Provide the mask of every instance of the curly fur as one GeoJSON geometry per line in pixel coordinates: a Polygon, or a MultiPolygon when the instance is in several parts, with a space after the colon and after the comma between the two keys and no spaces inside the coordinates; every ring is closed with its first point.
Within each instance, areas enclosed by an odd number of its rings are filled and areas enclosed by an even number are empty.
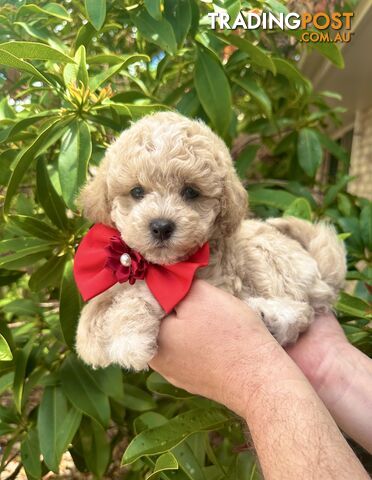
{"type": "MultiPolygon", "coordinates": [[[[108,150],[95,176],[81,191],[79,201],[85,215],[92,221],[114,226],[119,230],[124,241],[151,262],[161,264],[173,263],[186,258],[206,242],[210,241],[211,255],[209,266],[198,271],[198,276],[242,299],[260,314],[271,332],[281,344],[295,342],[300,332],[308,327],[317,311],[329,309],[343,283],[346,271],[344,247],[331,226],[324,223],[313,224],[291,217],[271,219],[265,222],[257,220],[244,220],[247,212],[247,194],[236,174],[226,145],[202,122],[188,119],[176,113],[162,112],[144,117],[126,130],[108,150]],[[171,238],[161,245],[150,235],[149,222],[156,218],[164,218],[174,221],[176,228],[171,238]],[[200,192],[200,196],[192,200],[185,200],[180,193],[185,186],[192,186],[200,192]],[[139,201],[131,197],[130,189],[141,185],[147,194],[139,201]]],[[[114,363],[137,370],[144,369],[157,350],[156,340],[160,323],[164,313],[143,282],[137,282],[134,286],[118,284],[90,301],[83,309],[77,333],[77,350],[82,359],[96,367],[114,363]]]]}

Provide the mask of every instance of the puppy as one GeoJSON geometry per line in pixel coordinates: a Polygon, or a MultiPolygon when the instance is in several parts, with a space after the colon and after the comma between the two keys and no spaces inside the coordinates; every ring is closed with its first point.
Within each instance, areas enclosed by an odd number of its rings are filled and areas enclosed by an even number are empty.
{"type": "MultiPolygon", "coordinates": [[[[127,245],[138,252],[149,262],[157,264],[172,264],[187,258],[209,240],[210,260],[208,266],[198,271],[197,276],[241,299],[257,312],[280,344],[295,342],[299,334],[311,324],[315,313],[329,309],[343,283],[346,271],[344,247],[332,227],[324,223],[313,224],[291,217],[270,219],[265,222],[258,220],[244,220],[247,213],[247,194],[236,174],[226,145],[203,122],[191,120],[175,113],[163,112],[144,117],[126,130],[108,150],[95,176],[81,191],[79,201],[85,215],[90,221],[117,228],[127,245]],[[152,226],[154,221],[159,219],[167,225],[167,234],[160,240],[152,226]]],[[[82,311],[77,332],[77,352],[85,362],[95,367],[104,367],[112,363],[137,371],[145,368],[156,352],[158,331],[164,312],[143,281],[138,281],[133,285],[118,283],[88,302],[82,311]]]]}

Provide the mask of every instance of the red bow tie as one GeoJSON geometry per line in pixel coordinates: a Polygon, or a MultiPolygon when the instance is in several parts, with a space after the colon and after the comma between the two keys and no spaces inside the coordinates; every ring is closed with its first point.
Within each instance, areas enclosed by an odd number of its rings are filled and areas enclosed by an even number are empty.
{"type": "Polygon", "coordinates": [[[83,238],[76,252],[74,263],[74,275],[76,283],[84,301],[91,299],[109,288],[118,282],[122,283],[128,281],[132,285],[137,280],[145,280],[148,287],[167,314],[185,297],[189,290],[196,270],[207,265],[209,258],[209,246],[207,242],[200,249],[185,261],[167,265],[159,265],[147,262],[140,254],[127,246],[121,238],[119,230],[100,224],[95,224],[83,238]]]}

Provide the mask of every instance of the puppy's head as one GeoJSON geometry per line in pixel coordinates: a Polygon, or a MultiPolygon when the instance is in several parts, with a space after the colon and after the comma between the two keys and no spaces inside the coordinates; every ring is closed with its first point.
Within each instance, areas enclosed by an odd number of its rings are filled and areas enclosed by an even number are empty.
{"type": "Polygon", "coordinates": [[[120,232],[123,239],[129,246],[142,254],[148,261],[160,264],[173,263],[185,259],[204,243],[212,238],[231,235],[238,227],[245,214],[247,206],[247,194],[237,177],[227,147],[204,123],[188,119],[176,113],[162,112],[142,118],[126,130],[108,150],[95,176],[82,190],[79,201],[87,218],[93,221],[115,226],[120,232]]]}

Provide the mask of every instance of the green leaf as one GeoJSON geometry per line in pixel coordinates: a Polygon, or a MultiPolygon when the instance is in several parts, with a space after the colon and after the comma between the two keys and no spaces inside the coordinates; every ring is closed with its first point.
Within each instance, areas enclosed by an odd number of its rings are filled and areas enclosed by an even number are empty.
{"type": "Polygon", "coordinates": [[[146,384],[147,388],[151,391],[158,394],[175,398],[179,398],[184,399],[193,397],[193,395],[186,391],[175,387],[165,380],[161,375],[156,372],[152,372],[147,379],[146,384]]]}
{"type": "Polygon", "coordinates": [[[335,200],[340,191],[344,190],[349,181],[353,178],[347,175],[342,177],[341,178],[336,184],[329,187],[324,197],[323,202],[323,208],[326,208],[330,206],[335,200]]]}
{"type": "Polygon", "coordinates": [[[259,148],[259,145],[247,145],[242,152],[241,152],[236,160],[235,165],[236,170],[240,178],[246,178],[246,174],[248,169],[254,160],[256,156],[257,152],[259,148]]]}
{"type": "Polygon", "coordinates": [[[29,73],[37,78],[43,82],[49,84],[49,82],[45,76],[31,64],[21,59],[7,51],[0,48],[0,64],[9,67],[13,68],[22,72],[29,73]]]}
{"type": "Polygon", "coordinates": [[[84,458],[88,468],[92,472],[99,478],[101,479],[106,470],[110,459],[110,446],[105,432],[101,425],[93,420],[87,419],[85,418],[82,423],[79,432],[84,458]]]}
{"type": "Polygon", "coordinates": [[[238,84],[242,88],[250,94],[251,96],[257,103],[267,117],[271,117],[272,113],[271,101],[263,88],[259,86],[256,82],[251,79],[243,77],[245,78],[234,78],[234,83],[238,84]]]}
{"type": "Polygon", "coordinates": [[[181,114],[191,118],[197,115],[200,105],[200,103],[195,89],[194,88],[184,94],[176,106],[176,108],[181,114]]]}
{"type": "Polygon", "coordinates": [[[16,314],[18,316],[29,316],[33,317],[41,313],[40,307],[31,299],[20,299],[20,298],[12,301],[3,306],[3,312],[16,314]]]}
{"type": "Polygon", "coordinates": [[[176,446],[186,439],[192,433],[217,429],[229,422],[231,418],[227,412],[218,408],[210,408],[206,409],[201,408],[189,411],[173,418],[163,425],[142,432],[131,441],[125,452],[121,463],[125,465],[132,463],[138,459],[145,455],[153,455],[163,453],[176,446]]]}
{"type": "Polygon", "coordinates": [[[342,233],[337,235],[337,237],[341,240],[345,240],[351,236],[353,234],[346,232],[348,233],[342,233]]]}
{"type": "Polygon", "coordinates": [[[347,232],[352,234],[351,235],[347,242],[348,248],[358,252],[359,255],[362,255],[364,252],[364,247],[361,235],[361,231],[359,219],[353,216],[349,217],[338,217],[337,221],[340,226],[345,233],[347,232]]]}
{"type": "MultiPolygon", "coordinates": [[[[313,49],[317,51],[328,59],[336,66],[342,70],[345,66],[343,56],[339,47],[336,43],[326,42],[318,41],[320,42],[310,42],[306,44],[309,49],[313,49]]],[[[295,36],[296,38],[300,40],[304,33],[319,32],[315,29],[303,30],[289,30],[285,30],[287,34],[295,36]]]]}
{"type": "Polygon", "coordinates": [[[61,256],[51,256],[41,267],[34,271],[29,280],[29,286],[32,291],[38,292],[50,286],[57,286],[60,282],[63,272],[67,258],[66,254],[61,256]]]}
{"type": "Polygon", "coordinates": [[[172,470],[176,470],[179,468],[177,460],[172,452],[168,452],[161,455],[157,458],[153,472],[148,476],[147,475],[146,480],[154,479],[158,478],[161,472],[172,470]]]}
{"type": "Polygon", "coordinates": [[[85,9],[87,14],[87,18],[97,31],[101,29],[105,21],[106,15],[106,0],[85,0],[85,9]]]}
{"type": "Polygon", "coordinates": [[[92,91],[93,91],[97,90],[100,86],[117,73],[123,68],[124,64],[124,61],[123,63],[117,64],[112,66],[91,78],[90,78],[89,82],[89,86],[92,91]]]}
{"type": "Polygon", "coordinates": [[[71,353],[67,358],[63,364],[60,373],[63,390],[70,401],[75,407],[86,415],[98,421],[102,426],[107,427],[110,419],[110,405],[107,397],[99,388],[90,369],[86,366],[73,355],[71,353]]]}
{"type": "Polygon", "coordinates": [[[38,412],[37,426],[39,434],[40,448],[44,461],[51,470],[58,474],[60,461],[63,454],[72,440],[81,422],[81,413],[73,407],[68,408],[67,400],[61,387],[57,386],[49,386],[45,388],[43,396],[38,412]]]}
{"type": "Polygon", "coordinates": [[[57,141],[59,137],[63,134],[63,129],[67,123],[57,119],[48,124],[40,133],[31,145],[25,148],[20,154],[14,168],[8,184],[3,209],[5,217],[8,214],[12,200],[24,175],[34,158],[44,151],[46,143],[50,141],[50,140],[57,141]]]}
{"type": "Polygon", "coordinates": [[[134,411],[143,411],[150,410],[156,408],[156,404],[153,399],[148,393],[137,387],[128,383],[124,383],[124,396],[122,402],[124,406],[134,411]]]}
{"type": "Polygon", "coordinates": [[[13,355],[11,351],[7,342],[4,337],[0,334],[0,361],[9,361],[13,359],[13,355]]]}
{"type": "Polygon", "coordinates": [[[15,118],[16,117],[15,113],[13,109],[9,104],[8,98],[4,97],[0,102],[0,120],[11,120],[15,118]]]}
{"type": "Polygon", "coordinates": [[[133,425],[135,434],[139,435],[138,434],[146,430],[163,425],[168,422],[168,419],[155,411],[147,412],[137,416],[134,420],[133,425]]]}
{"type": "Polygon", "coordinates": [[[321,143],[324,148],[326,149],[334,156],[344,163],[347,164],[349,156],[347,152],[340,144],[333,140],[327,135],[319,131],[316,131],[316,132],[321,143]]]}
{"type": "Polygon", "coordinates": [[[23,394],[26,372],[26,368],[27,364],[32,348],[34,344],[34,339],[30,339],[26,345],[21,349],[16,349],[14,356],[14,360],[15,368],[13,386],[13,398],[16,409],[20,413],[22,412],[23,394]]]}
{"type": "Polygon", "coordinates": [[[15,21],[14,24],[19,26],[29,35],[34,38],[47,42],[49,41],[51,36],[47,29],[45,28],[37,28],[33,26],[28,23],[19,21],[15,21]]]}
{"type": "Polygon", "coordinates": [[[164,0],[164,16],[166,19],[172,26],[178,46],[181,47],[191,26],[191,8],[189,0],[164,0]]]}
{"type": "Polygon", "coordinates": [[[27,249],[31,247],[38,247],[41,245],[50,245],[50,241],[44,241],[46,240],[41,241],[38,239],[25,236],[25,237],[8,238],[0,242],[0,253],[8,253],[13,252],[17,253],[21,250],[27,249]]]}
{"type": "Polygon", "coordinates": [[[288,61],[281,58],[276,57],[271,59],[274,63],[277,73],[278,73],[284,76],[291,82],[292,82],[296,85],[304,87],[306,91],[311,92],[312,86],[309,80],[305,78],[293,64],[288,61]]]}
{"type": "Polygon", "coordinates": [[[353,317],[360,318],[371,319],[371,308],[369,304],[363,300],[357,297],[348,294],[342,291],[339,298],[335,306],[338,311],[353,317]]]}
{"type": "Polygon", "coordinates": [[[247,452],[241,452],[236,456],[235,470],[233,480],[261,480],[261,476],[259,474],[256,463],[254,454],[247,452]]]}
{"type": "Polygon", "coordinates": [[[167,20],[163,18],[157,22],[146,10],[140,9],[132,18],[133,21],[140,33],[146,40],[159,46],[171,55],[175,54],[177,50],[177,42],[172,27],[167,20]]]}
{"type": "Polygon", "coordinates": [[[164,105],[160,104],[148,104],[144,105],[130,104],[126,104],[118,103],[110,101],[106,101],[104,104],[99,107],[99,109],[107,108],[111,107],[120,115],[127,116],[136,119],[140,118],[145,115],[158,111],[170,110],[170,108],[164,105]]]}
{"type": "Polygon", "coordinates": [[[23,466],[28,476],[32,478],[41,478],[42,472],[41,467],[40,452],[40,448],[38,434],[36,428],[32,428],[27,432],[26,436],[22,442],[21,447],[21,458],[23,466]]]}
{"type": "MultiPolygon", "coordinates": [[[[128,109],[132,118],[135,119],[141,118],[142,116],[147,115],[153,113],[157,111],[171,110],[170,108],[164,105],[160,104],[137,105],[133,104],[125,104],[124,106],[128,109]]],[[[113,107],[116,109],[116,106],[113,107]]]]}
{"type": "Polygon", "coordinates": [[[233,34],[228,35],[222,34],[216,34],[217,37],[225,42],[230,45],[236,46],[240,50],[248,54],[252,63],[258,66],[271,71],[274,75],[276,72],[276,67],[269,53],[261,48],[255,45],[251,42],[245,39],[233,34]]]}
{"type": "Polygon", "coordinates": [[[7,269],[0,269],[0,287],[3,286],[8,286],[10,285],[19,279],[25,272],[14,271],[14,272],[6,270],[7,269]]]}
{"type": "Polygon", "coordinates": [[[366,248],[370,251],[372,250],[372,203],[367,204],[369,205],[364,206],[361,212],[360,217],[360,226],[361,236],[364,244],[366,248]]]}
{"type": "Polygon", "coordinates": [[[82,304],[81,298],[74,279],[73,272],[73,260],[71,259],[66,262],[62,277],[60,292],[60,308],[59,312],[61,329],[66,343],[71,349],[74,349],[76,332],[79,317],[82,304]]]}
{"type": "Polygon", "coordinates": [[[340,49],[336,43],[326,42],[316,42],[312,43],[308,43],[310,47],[316,50],[333,63],[336,67],[341,68],[345,68],[345,63],[340,49]]]}
{"type": "Polygon", "coordinates": [[[53,228],[43,221],[38,219],[34,217],[23,215],[9,215],[10,222],[20,228],[25,232],[41,239],[52,241],[56,241],[60,236],[60,232],[53,228]]]}
{"type": "Polygon", "coordinates": [[[3,130],[0,135],[0,142],[4,142],[11,139],[18,133],[22,131],[29,126],[32,125],[34,126],[39,120],[46,118],[55,116],[56,111],[51,110],[47,110],[49,111],[38,113],[40,114],[32,115],[15,122],[12,126],[7,129],[3,130]]]}
{"type": "Polygon", "coordinates": [[[2,375],[0,377],[0,394],[4,393],[5,391],[9,390],[11,391],[14,380],[14,372],[12,371],[9,372],[4,374],[2,371],[2,375]]]}
{"type": "MultiPolygon", "coordinates": [[[[144,62],[142,61],[149,62],[151,58],[145,54],[138,54],[136,53],[134,54],[115,55],[111,54],[100,54],[92,56],[87,58],[87,64],[92,65],[98,64],[99,65],[104,64],[113,65],[122,64],[127,67],[130,64],[137,62],[144,62]]],[[[114,96],[115,98],[120,95],[126,94],[126,92],[122,92],[114,96]]],[[[137,90],[135,93],[139,93],[137,90]]]]}
{"type": "Polygon", "coordinates": [[[218,60],[208,51],[199,45],[198,50],[198,56],[195,67],[195,74],[194,78],[195,86],[200,102],[218,133],[224,136],[229,128],[232,114],[232,103],[230,86],[222,66],[218,60]]]}
{"type": "Polygon", "coordinates": [[[249,197],[251,205],[264,205],[282,210],[286,209],[296,200],[296,196],[290,193],[283,190],[277,190],[266,188],[260,188],[260,189],[249,190],[249,197]]]}
{"type": "Polygon", "coordinates": [[[76,52],[81,45],[82,45],[88,48],[90,43],[92,39],[96,34],[96,30],[91,23],[87,22],[86,24],[82,25],[78,31],[78,33],[75,42],[75,50],[76,52]]]}
{"type": "Polygon", "coordinates": [[[370,340],[370,334],[366,331],[361,331],[359,330],[358,332],[348,333],[344,325],[342,325],[342,326],[349,341],[351,343],[356,346],[365,342],[371,343],[370,340]]]}
{"type": "Polygon", "coordinates": [[[12,270],[12,269],[16,269],[31,265],[42,258],[43,258],[48,254],[50,254],[55,244],[44,242],[38,239],[38,245],[33,246],[25,248],[20,250],[15,253],[0,257],[0,267],[12,270]]]}
{"type": "Polygon", "coordinates": [[[23,5],[18,9],[17,16],[19,16],[23,13],[32,13],[43,14],[49,16],[55,17],[62,20],[71,21],[71,18],[67,11],[63,6],[56,3],[49,3],[41,7],[37,5],[33,4],[23,5]]]}
{"type": "Polygon", "coordinates": [[[282,1],[280,0],[265,0],[265,4],[275,13],[283,13],[284,15],[288,14],[288,8],[280,2],[282,1]]]}
{"type": "Polygon", "coordinates": [[[72,58],[49,46],[42,43],[35,42],[14,41],[5,43],[0,44],[0,50],[6,51],[19,58],[25,59],[49,60],[54,62],[69,63],[73,63],[74,61],[72,58]]]}
{"type": "Polygon", "coordinates": [[[81,121],[75,120],[70,126],[62,138],[60,152],[58,160],[58,166],[59,178],[63,197],[67,206],[73,210],[75,209],[75,198],[80,189],[85,182],[87,174],[89,161],[92,151],[92,146],[91,137],[88,125],[85,121],[81,121]]]}
{"type": "Polygon", "coordinates": [[[223,6],[226,10],[230,17],[230,23],[235,21],[236,18],[239,12],[241,11],[242,7],[241,0],[223,0],[223,6]]]}
{"type": "Polygon", "coordinates": [[[298,198],[293,202],[292,202],[289,206],[284,212],[284,216],[291,216],[299,218],[306,220],[311,221],[312,216],[312,212],[311,207],[308,201],[304,198],[298,198]]]}
{"type": "Polygon", "coordinates": [[[316,131],[309,128],[302,128],[299,133],[297,148],[298,160],[301,167],[308,176],[314,177],[318,168],[322,162],[323,154],[322,148],[316,131]]]}
{"type": "Polygon", "coordinates": [[[123,406],[124,393],[123,382],[123,375],[121,369],[118,365],[111,365],[105,368],[94,370],[94,379],[101,390],[108,396],[112,398],[123,406]]]}
{"type": "Polygon", "coordinates": [[[180,468],[182,469],[190,480],[205,480],[205,476],[201,467],[200,461],[196,457],[187,440],[171,450],[177,460],[180,468]]]}
{"type": "Polygon", "coordinates": [[[104,104],[96,108],[100,110],[103,109],[112,108],[120,115],[131,117],[132,117],[131,112],[128,107],[130,107],[126,104],[116,103],[114,102],[108,101],[104,104]]]}
{"type": "MultiPolygon", "coordinates": [[[[194,434],[190,439],[173,448],[171,453],[173,453],[179,465],[190,480],[206,480],[203,471],[201,467],[204,463],[204,448],[197,442],[196,451],[201,458],[196,458],[192,447],[190,447],[191,439],[197,440],[197,436],[200,439],[201,434],[194,434]]],[[[136,434],[146,430],[166,424],[168,421],[166,417],[156,412],[146,412],[139,416],[134,421],[134,430],[136,434]]],[[[204,444],[204,439],[202,441],[204,444]]]]}
{"type": "Polygon", "coordinates": [[[164,8],[163,4],[163,0],[144,0],[144,4],[147,11],[156,21],[160,21],[162,18],[162,12],[164,8]]]}
{"type": "Polygon", "coordinates": [[[80,87],[80,84],[83,84],[87,88],[89,84],[89,80],[86,62],[86,52],[85,48],[82,44],[77,50],[74,57],[75,64],[70,63],[66,65],[63,71],[63,76],[64,82],[67,88],[70,84],[80,87]]]}
{"type": "Polygon", "coordinates": [[[36,171],[37,185],[37,191],[38,199],[46,214],[53,223],[56,226],[63,231],[68,230],[68,220],[66,214],[66,208],[64,203],[60,196],[59,196],[51,183],[47,169],[43,159],[39,158],[36,171]]]}
{"type": "MultiPolygon", "coordinates": [[[[8,184],[11,173],[11,166],[13,162],[17,155],[17,151],[13,149],[7,149],[0,154],[0,162],[1,166],[0,173],[0,185],[4,186],[8,184]]],[[[8,133],[9,129],[3,130],[0,134],[5,132],[8,133]]],[[[0,141],[1,144],[1,138],[0,141]]]]}

